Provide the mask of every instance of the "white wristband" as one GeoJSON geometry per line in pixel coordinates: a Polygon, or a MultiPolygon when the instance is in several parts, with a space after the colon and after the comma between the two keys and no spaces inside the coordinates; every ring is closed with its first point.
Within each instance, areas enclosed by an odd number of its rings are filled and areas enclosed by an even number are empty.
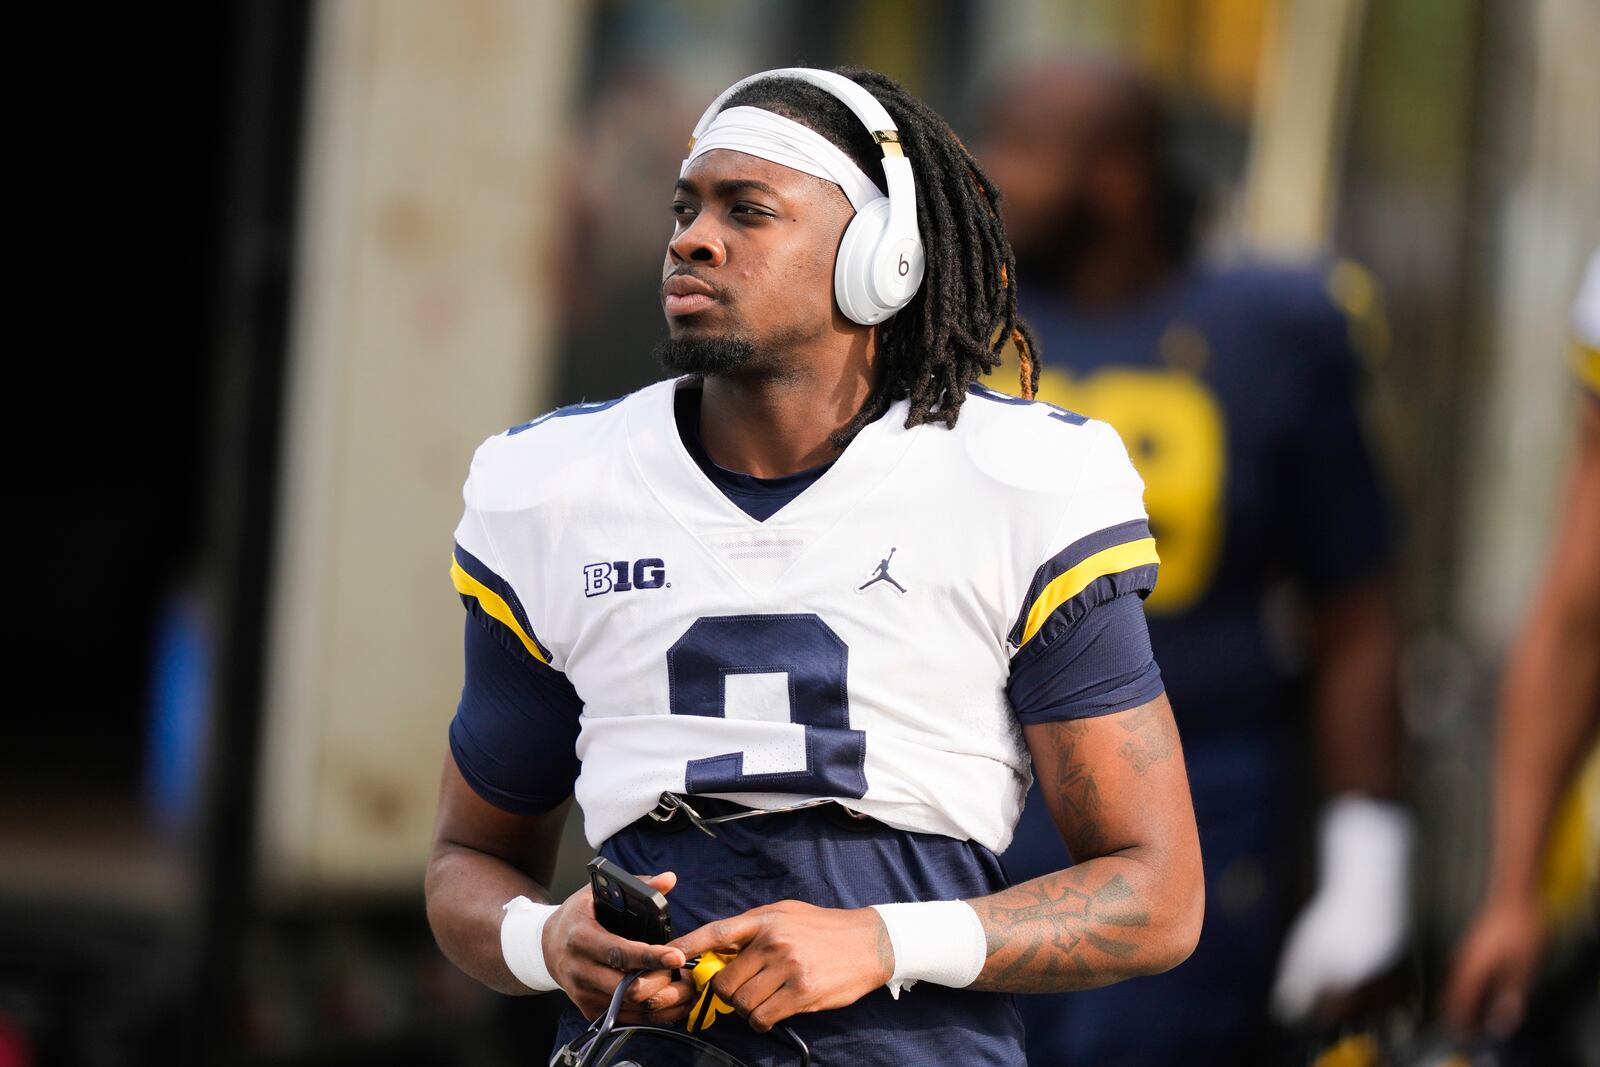
{"type": "Polygon", "coordinates": [[[897,1000],[901,990],[921,980],[953,988],[964,988],[977,979],[987,959],[987,938],[976,912],[963,900],[874,905],[886,927],[895,956],[895,970],[886,987],[897,1000]]]}
{"type": "Polygon", "coordinates": [[[510,972],[529,989],[542,992],[559,988],[546,965],[542,945],[542,931],[549,917],[559,909],[557,905],[535,903],[525,896],[519,896],[503,905],[504,916],[500,929],[500,939],[503,958],[510,972]]]}

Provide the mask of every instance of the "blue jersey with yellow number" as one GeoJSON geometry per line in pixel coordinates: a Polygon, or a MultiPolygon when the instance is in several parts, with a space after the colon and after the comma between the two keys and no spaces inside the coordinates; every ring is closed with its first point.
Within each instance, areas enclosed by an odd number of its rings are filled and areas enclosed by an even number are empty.
{"type": "MultiPolygon", "coordinates": [[[[1198,948],[1185,964],[1164,974],[1070,995],[1019,998],[1031,1063],[1238,1063],[1251,1058],[1292,896],[1285,872],[1289,828],[1283,813],[1287,741],[1306,716],[1293,697],[1276,591],[1291,583],[1313,602],[1364,581],[1389,565],[1390,520],[1358,412],[1363,368],[1358,351],[1382,343],[1374,286],[1358,268],[1342,264],[1326,271],[1249,266],[1189,269],[1138,303],[1103,315],[1079,314],[1035,296],[1022,307],[1045,351],[1040,398],[1109,422],[1120,432],[1145,483],[1145,502],[1162,555],[1161,577],[1146,604],[1150,635],[1181,728],[1206,872],[1207,913],[1198,948]],[[1131,1030],[1124,1021],[1137,1014],[1145,1022],[1131,1030]]],[[[1071,861],[1034,787],[1003,863],[1016,882],[1058,869],[1071,861]]]]}
{"type": "Polygon", "coordinates": [[[1314,601],[1373,576],[1388,564],[1392,534],[1383,494],[1358,413],[1363,367],[1357,353],[1380,342],[1375,292],[1367,275],[1348,263],[1324,270],[1250,266],[1190,269],[1136,305],[1103,315],[1080,314],[1043,299],[1024,303],[1046,357],[1039,398],[1109,422],[1120,432],[1145,483],[1150,523],[1162,553],[1161,579],[1146,605],[1153,645],[1187,741],[1216,732],[1249,734],[1282,726],[1285,717],[1286,658],[1265,609],[1273,590],[1288,579],[1314,601]]]}

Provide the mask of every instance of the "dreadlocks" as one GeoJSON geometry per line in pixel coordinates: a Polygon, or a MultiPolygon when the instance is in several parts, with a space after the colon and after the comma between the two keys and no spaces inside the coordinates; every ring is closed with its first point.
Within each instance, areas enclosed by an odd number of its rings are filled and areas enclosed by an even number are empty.
{"type": "MultiPolygon", "coordinates": [[[[886,75],[858,68],[838,68],[834,71],[860,84],[880,102],[899,128],[900,144],[915,173],[917,217],[927,259],[923,283],[910,303],[878,328],[879,378],[863,409],[833,437],[840,448],[902,397],[910,399],[907,428],[937,420],[954,427],[970,383],[1000,364],[1001,353],[1008,340],[1018,349],[1022,395],[1031,397],[1037,384],[1038,362],[1032,333],[1017,314],[1014,256],[998,214],[999,192],[943,119],[886,75]]],[[[879,148],[859,118],[840,99],[812,84],[778,76],[752,83],[734,94],[723,106],[751,106],[768,110],[810,127],[845,151],[882,188],[887,188],[879,148]]]]}

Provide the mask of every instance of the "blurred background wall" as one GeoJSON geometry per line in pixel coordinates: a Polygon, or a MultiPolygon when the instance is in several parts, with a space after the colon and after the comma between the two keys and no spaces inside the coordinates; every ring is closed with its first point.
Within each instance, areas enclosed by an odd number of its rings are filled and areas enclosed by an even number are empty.
{"type": "MultiPolygon", "coordinates": [[[[778,65],[856,63],[890,72],[970,135],[986,83],[1008,67],[1045,53],[1107,53],[1132,59],[1174,95],[1184,161],[1211,187],[1211,253],[1346,257],[1365,269],[1345,276],[1387,340],[1372,416],[1405,519],[1406,707],[1422,833],[1424,952],[1442,953],[1473,902],[1482,862],[1487,711],[1499,660],[1541,555],[1571,420],[1566,314],[1584,259],[1600,242],[1600,11],[1590,0],[928,0],[648,0],[241,1],[196,12],[86,13],[85,101],[44,123],[40,156],[64,159],[54,188],[70,223],[42,245],[41,276],[72,276],[71,358],[32,358],[21,395],[67,398],[24,478],[24,508],[49,535],[53,599],[99,621],[92,659],[79,626],[7,619],[47,697],[9,715],[0,749],[0,1063],[504,1063],[525,1061],[551,1007],[487,995],[439,960],[422,919],[420,881],[445,730],[459,684],[458,613],[444,563],[468,459],[477,440],[561,403],[619,395],[657,376],[647,352],[663,329],[655,299],[671,183],[689,127],[712,93],[742,73],[778,65]],[[89,275],[60,247],[81,232],[98,235],[89,275]]],[[[571,832],[560,887],[571,887],[582,844],[571,832]]]]}
{"type": "Polygon", "coordinates": [[[548,396],[556,387],[547,356],[558,306],[549,278],[557,252],[548,242],[552,203],[558,199],[576,63],[568,50],[552,55],[547,42],[576,38],[579,12],[571,6],[511,3],[468,6],[337,3],[315,9],[286,413],[266,686],[261,813],[263,878],[280,892],[414,890],[418,849],[432,826],[432,802],[416,785],[437,773],[458,674],[458,621],[437,610],[443,540],[459,515],[461,464],[489,427],[523,420],[530,398],[548,396]]]}

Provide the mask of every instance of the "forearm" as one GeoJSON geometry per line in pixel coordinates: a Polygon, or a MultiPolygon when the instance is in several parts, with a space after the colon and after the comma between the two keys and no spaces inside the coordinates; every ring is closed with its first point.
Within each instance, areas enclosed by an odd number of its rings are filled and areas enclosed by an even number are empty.
{"type": "Polygon", "coordinates": [[[1320,778],[1325,795],[1356,792],[1386,799],[1400,795],[1402,775],[1402,738],[1396,685],[1399,633],[1390,580],[1386,577],[1375,579],[1322,605],[1316,613],[1315,663],[1312,699],[1320,778]]]}
{"type": "Polygon", "coordinates": [[[519,995],[532,992],[509,971],[502,953],[500,934],[504,903],[521,895],[537,902],[549,902],[548,890],[527,874],[499,858],[463,846],[443,845],[436,847],[426,872],[425,891],[428,920],[443,954],[462,971],[498,992],[519,995]]]}
{"type": "Polygon", "coordinates": [[[1145,705],[1111,715],[1024,726],[1040,790],[1071,854],[1082,859],[1074,866],[969,902],[984,930],[988,956],[972,987],[996,991],[1041,992],[1093,988],[1129,977],[1167,970],[1186,959],[1198,939],[1204,906],[1204,885],[1197,837],[1177,731],[1165,694],[1145,705]]]}
{"type": "Polygon", "coordinates": [[[969,901],[984,927],[988,948],[986,964],[971,988],[995,991],[1031,993],[1079,990],[1105,985],[1130,977],[1166,971],[1185,960],[1195,945],[1203,912],[1203,886],[1184,898],[1162,891],[1158,868],[1137,848],[1104,856],[1025,882],[993,895],[969,901]]]}
{"type": "Polygon", "coordinates": [[[1540,857],[1557,800],[1600,715],[1600,535],[1600,403],[1586,402],[1580,417],[1579,448],[1568,481],[1547,570],[1523,632],[1514,649],[1501,695],[1495,777],[1494,860],[1490,894],[1532,895],[1540,857]]]}
{"type": "Polygon", "coordinates": [[[1504,688],[1498,728],[1494,808],[1494,859],[1487,894],[1491,897],[1527,897],[1535,892],[1540,860],[1553,814],[1564,786],[1595,726],[1595,707],[1600,691],[1600,665],[1593,650],[1600,645],[1600,637],[1586,621],[1554,615],[1538,615],[1515,653],[1504,688]]]}

